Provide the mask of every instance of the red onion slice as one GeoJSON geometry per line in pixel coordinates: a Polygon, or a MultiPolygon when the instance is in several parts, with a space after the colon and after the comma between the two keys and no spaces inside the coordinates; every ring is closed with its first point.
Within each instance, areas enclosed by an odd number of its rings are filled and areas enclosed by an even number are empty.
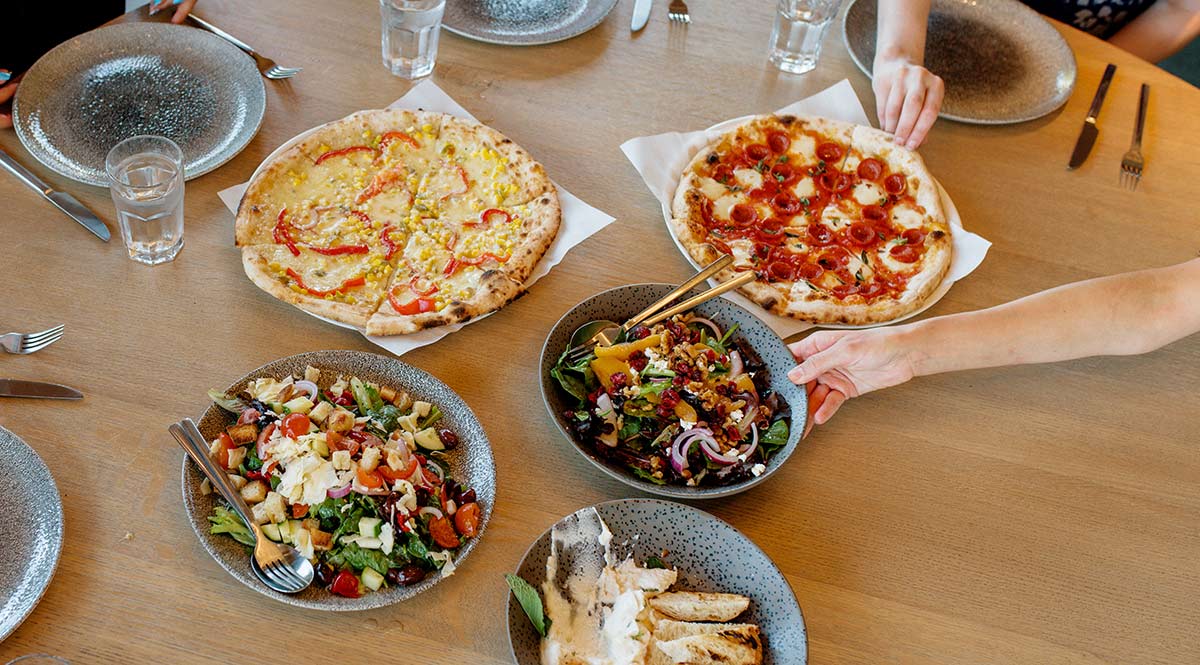
{"type": "Polygon", "coordinates": [[[719,326],[714,322],[705,318],[693,316],[687,323],[694,323],[704,325],[710,328],[715,334],[716,339],[720,339],[723,335],[723,334],[719,326]]]}
{"type": "Polygon", "coordinates": [[[751,428],[752,438],[750,442],[738,448],[739,457],[743,459],[748,459],[754,453],[757,448],[759,439],[757,424],[752,423],[751,428]]]}
{"type": "Polygon", "coordinates": [[[435,517],[440,518],[444,517],[444,516],[441,510],[435,507],[429,506],[419,508],[418,515],[432,515],[435,517]]]}
{"type": "Polygon", "coordinates": [[[744,373],[744,364],[740,354],[737,350],[734,350],[729,353],[730,359],[730,376],[735,378],[744,373]]]}
{"type": "Polygon", "coordinates": [[[329,498],[338,499],[345,497],[350,493],[352,485],[348,484],[339,488],[335,488],[327,490],[327,495],[329,498]]]}
{"type": "Polygon", "coordinates": [[[701,449],[708,458],[715,463],[725,466],[734,464],[738,462],[737,451],[731,450],[729,453],[723,454],[719,451],[717,442],[711,436],[702,436],[698,437],[701,447],[701,449]]]}
{"type": "Polygon", "coordinates": [[[315,403],[319,400],[319,388],[315,383],[305,380],[300,381],[296,381],[293,386],[295,390],[298,390],[307,393],[309,399],[315,403]]]}
{"type": "Polygon", "coordinates": [[[758,398],[751,393],[747,393],[746,404],[743,408],[744,416],[742,420],[737,427],[743,438],[745,437],[758,418],[758,398]]]}

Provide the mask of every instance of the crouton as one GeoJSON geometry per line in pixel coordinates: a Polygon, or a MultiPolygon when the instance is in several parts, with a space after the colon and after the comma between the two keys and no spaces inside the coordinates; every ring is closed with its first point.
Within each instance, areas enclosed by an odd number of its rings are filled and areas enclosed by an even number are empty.
{"type": "Polygon", "coordinates": [[[389,386],[380,386],[378,390],[380,398],[386,402],[391,403],[397,397],[397,391],[389,386]]]}
{"type": "Polygon", "coordinates": [[[235,489],[240,490],[249,482],[247,478],[235,473],[231,474],[227,474],[227,477],[235,489]]]}
{"type": "Polygon", "coordinates": [[[226,432],[231,438],[235,445],[241,446],[256,441],[258,434],[258,428],[256,424],[252,423],[245,423],[236,425],[226,428],[226,432]]]}
{"type": "Polygon", "coordinates": [[[361,456],[359,464],[363,471],[368,472],[373,472],[379,465],[381,458],[381,454],[378,447],[371,446],[364,449],[361,456]]]}
{"type": "Polygon", "coordinates": [[[256,480],[255,481],[246,483],[240,490],[241,497],[249,504],[257,504],[264,501],[267,496],[269,488],[262,480],[256,480]]]}
{"type": "Polygon", "coordinates": [[[352,430],[355,424],[355,418],[352,412],[345,409],[338,407],[327,417],[326,428],[331,431],[342,433],[348,432],[352,430]]]}
{"type": "Polygon", "coordinates": [[[304,380],[314,383],[318,383],[320,375],[320,370],[311,366],[306,366],[304,373],[304,380]]]}
{"type": "Polygon", "coordinates": [[[715,632],[684,637],[669,641],[654,640],[652,648],[666,655],[671,663],[686,664],[728,663],[730,665],[762,665],[762,647],[757,626],[747,625],[739,628],[728,628],[715,632]]]}
{"type": "Polygon", "coordinates": [[[350,452],[346,450],[337,450],[332,453],[331,462],[334,469],[339,471],[351,469],[353,464],[350,452]]]}

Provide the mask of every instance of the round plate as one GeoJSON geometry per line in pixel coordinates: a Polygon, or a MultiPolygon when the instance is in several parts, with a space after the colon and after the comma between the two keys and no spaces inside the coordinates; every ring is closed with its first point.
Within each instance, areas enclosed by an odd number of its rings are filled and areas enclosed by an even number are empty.
{"type": "MultiPolygon", "coordinates": [[[[927,68],[944,79],[946,91],[940,117],[975,124],[1011,124],[1039,118],[1062,106],[1070,96],[1076,81],[1077,70],[1074,54],[1059,32],[1036,12],[1017,0],[934,0],[930,14],[925,59],[927,68]]],[[[848,50],[856,64],[870,77],[875,53],[877,0],[854,0],[844,15],[843,32],[848,50]]]]}
{"type": "MultiPolygon", "coordinates": [[[[759,625],[765,647],[763,663],[767,665],[804,665],[807,661],[807,643],[805,623],[797,600],[786,578],[765,553],[747,537],[729,524],[701,510],[677,503],[652,499],[624,499],[597,504],[577,512],[596,510],[612,532],[614,544],[632,543],[632,557],[639,561],[667,550],[666,562],[678,570],[679,576],[673,590],[737,593],[751,598],[749,610],[734,621],[759,625]]],[[[540,663],[540,638],[514,597],[508,594],[507,623],[512,656],[518,665],[536,665],[540,663]]],[[[546,577],[546,561],[550,553],[552,528],[546,531],[530,546],[515,573],[539,590],[546,577]]]]}
{"type": "Polygon", "coordinates": [[[265,88],[252,60],[231,44],[202,30],[168,24],[140,23],[102,27],[61,44],[37,61],[24,77],[13,106],[15,129],[24,147],[43,164],[63,176],[92,185],[108,186],[104,160],[110,148],[125,138],[145,134],[165,136],[176,142],[183,151],[187,180],[209,172],[236,156],[257,133],[265,110],[265,88]]]}
{"type": "Polygon", "coordinates": [[[606,17],[616,4],[616,0],[447,0],[442,26],[451,32],[479,41],[496,44],[529,46],[558,42],[577,36],[594,28],[606,17]]]}
{"type": "MultiPolygon", "coordinates": [[[[769,368],[771,388],[787,403],[790,414],[788,442],[771,457],[763,474],[732,485],[696,487],[656,484],[634,476],[625,468],[598,457],[591,448],[575,439],[563,412],[575,406],[573,399],[560,389],[550,372],[557,360],[568,347],[571,335],[582,324],[596,320],[625,321],[674,289],[674,284],[633,284],[604,291],[585,300],[566,313],[552,328],[542,349],[540,363],[540,384],[543,400],[559,430],[583,456],[608,475],[642,491],[663,496],[685,499],[705,499],[729,496],[746,490],[764,481],[781,467],[795,450],[802,436],[807,421],[807,396],[805,390],[787,380],[787,373],[797,362],[778,335],[752,313],[725,298],[715,298],[693,309],[727,331],[734,323],[740,326],[734,337],[741,340],[769,368]]],[[[706,290],[698,287],[689,296],[706,290]]]]}
{"type": "Polygon", "coordinates": [[[55,571],[61,551],[63,534],[63,515],[61,501],[56,485],[47,467],[35,451],[10,431],[0,426],[0,502],[0,564],[0,642],[9,636],[33,610],[41,598],[55,571]]]}
{"type": "MultiPolygon", "coordinates": [[[[476,491],[482,511],[478,535],[468,540],[459,551],[454,562],[459,567],[477,544],[486,528],[495,500],[495,467],[490,445],[482,426],[467,404],[446,385],[428,373],[395,359],[375,354],[346,350],[332,350],[306,353],[279,359],[252,371],[227,388],[227,393],[241,390],[251,379],[265,376],[280,377],[291,374],[302,374],[309,365],[321,370],[321,389],[332,384],[338,374],[406,389],[417,399],[432,402],[444,412],[443,422],[460,437],[460,446],[447,455],[448,473],[476,491]]],[[[190,522],[202,545],[223,568],[242,583],[263,594],[285,603],[307,608],[332,611],[348,611],[372,609],[395,604],[421,593],[441,580],[440,574],[431,575],[421,582],[410,586],[394,586],[353,599],[338,596],[316,586],[294,595],[281,594],[264,587],[250,569],[248,549],[227,536],[210,534],[208,518],[217,502],[217,494],[204,495],[199,491],[203,476],[198,468],[184,455],[182,466],[182,486],[185,508],[190,522]]],[[[208,408],[197,425],[207,441],[213,439],[236,419],[214,405],[208,408]]]]}

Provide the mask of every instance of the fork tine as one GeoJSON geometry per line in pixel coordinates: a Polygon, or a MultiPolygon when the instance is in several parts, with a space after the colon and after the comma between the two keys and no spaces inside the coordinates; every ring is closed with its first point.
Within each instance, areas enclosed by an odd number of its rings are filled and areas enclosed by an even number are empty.
{"type": "Polygon", "coordinates": [[[22,335],[22,339],[28,341],[32,340],[35,341],[45,337],[57,334],[61,335],[65,328],[65,325],[59,325],[59,326],[46,330],[35,333],[31,333],[22,335]]]}
{"type": "Polygon", "coordinates": [[[46,338],[30,344],[22,344],[21,351],[23,353],[32,353],[42,349],[58,341],[62,336],[61,332],[52,337],[46,338]]]}

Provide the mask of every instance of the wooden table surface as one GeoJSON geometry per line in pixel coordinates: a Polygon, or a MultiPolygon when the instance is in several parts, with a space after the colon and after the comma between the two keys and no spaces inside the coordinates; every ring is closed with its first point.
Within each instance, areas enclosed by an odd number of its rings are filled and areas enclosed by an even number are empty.
{"type": "MultiPolygon", "coordinates": [[[[0,177],[0,261],[6,276],[0,329],[38,330],[65,322],[66,338],[37,355],[0,357],[3,376],[67,383],[88,394],[80,402],[0,401],[0,424],[24,438],[47,461],[63,498],[66,537],[56,576],[37,609],[0,647],[0,662],[28,652],[51,652],[77,662],[331,662],[508,663],[503,573],[513,570],[528,544],[558,518],[580,507],[637,493],[601,475],[560,438],[538,396],[537,355],[550,325],[576,302],[604,288],[636,281],[681,281],[691,270],[669,238],[655,201],[617,147],[631,136],[704,127],[724,118],[772,110],[847,77],[871,110],[870,81],[853,66],[834,26],[819,69],[802,77],[779,74],[765,61],[772,5],[692,0],[692,27],[669,30],[661,2],[641,35],[628,34],[631,3],[622,2],[596,30],[561,44],[528,48],[499,48],[444,33],[434,80],[468,109],[530,150],[560,184],[619,220],[578,247],[526,296],[486,320],[403,357],[456,389],[480,416],[494,444],[499,486],[493,521],[478,548],[456,576],[407,603],[376,611],[338,615],[294,609],[255,593],[224,573],[200,546],[183,516],[179,474],[182,454],[164,430],[169,422],[205,409],[205,393],[272,359],[315,349],[375,349],[358,334],[322,323],[258,291],[243,275],[228,213],[215,192],[245,180],[268,152],[300,131],[357,110],[386,106],[409,87],[380,65],[378,8],[368,2],[202,0],[200,13],[304,73],[287,83],[267,83],[269,111],[259,134],[235,160],[186,186],[186,248],[172,264],[150,269],[127,259],[118,238],[105,246],[7,176],[0,177]]],[[[699,505],[736,526],[767,551],[786,574],[805,612],[812,663],[1200,663],[1200,335],[1145,356],[932,376],[854,401],[811,436],[771,482],[733,498],[699,505]]],[[[985,262],[928,313],[936,315],[989,306],[1068,281],[1187,260],[1200,248],[1196,195],[1200,172],[1200,90],[1083,33],[1061,27],[1080,65],[1076,91],[1062,110],[1037,121],[1001,128],[939,122],[921,153],[953,198],[967,226],[995,243],[985,262]],[[1118,161],[1128,144],[1140,82],[1153,86],[1145,146],[1149,167],[1136,194],[1118,188],[1118,161]],[[1076,173],[1063,168],[1105,63],[1119,63],[1093,155],[1076,173]]],[[[54,184],[75,193],[117,229],[107,191],[55,178],[4,131],[0,145],[54,184]]]]}

